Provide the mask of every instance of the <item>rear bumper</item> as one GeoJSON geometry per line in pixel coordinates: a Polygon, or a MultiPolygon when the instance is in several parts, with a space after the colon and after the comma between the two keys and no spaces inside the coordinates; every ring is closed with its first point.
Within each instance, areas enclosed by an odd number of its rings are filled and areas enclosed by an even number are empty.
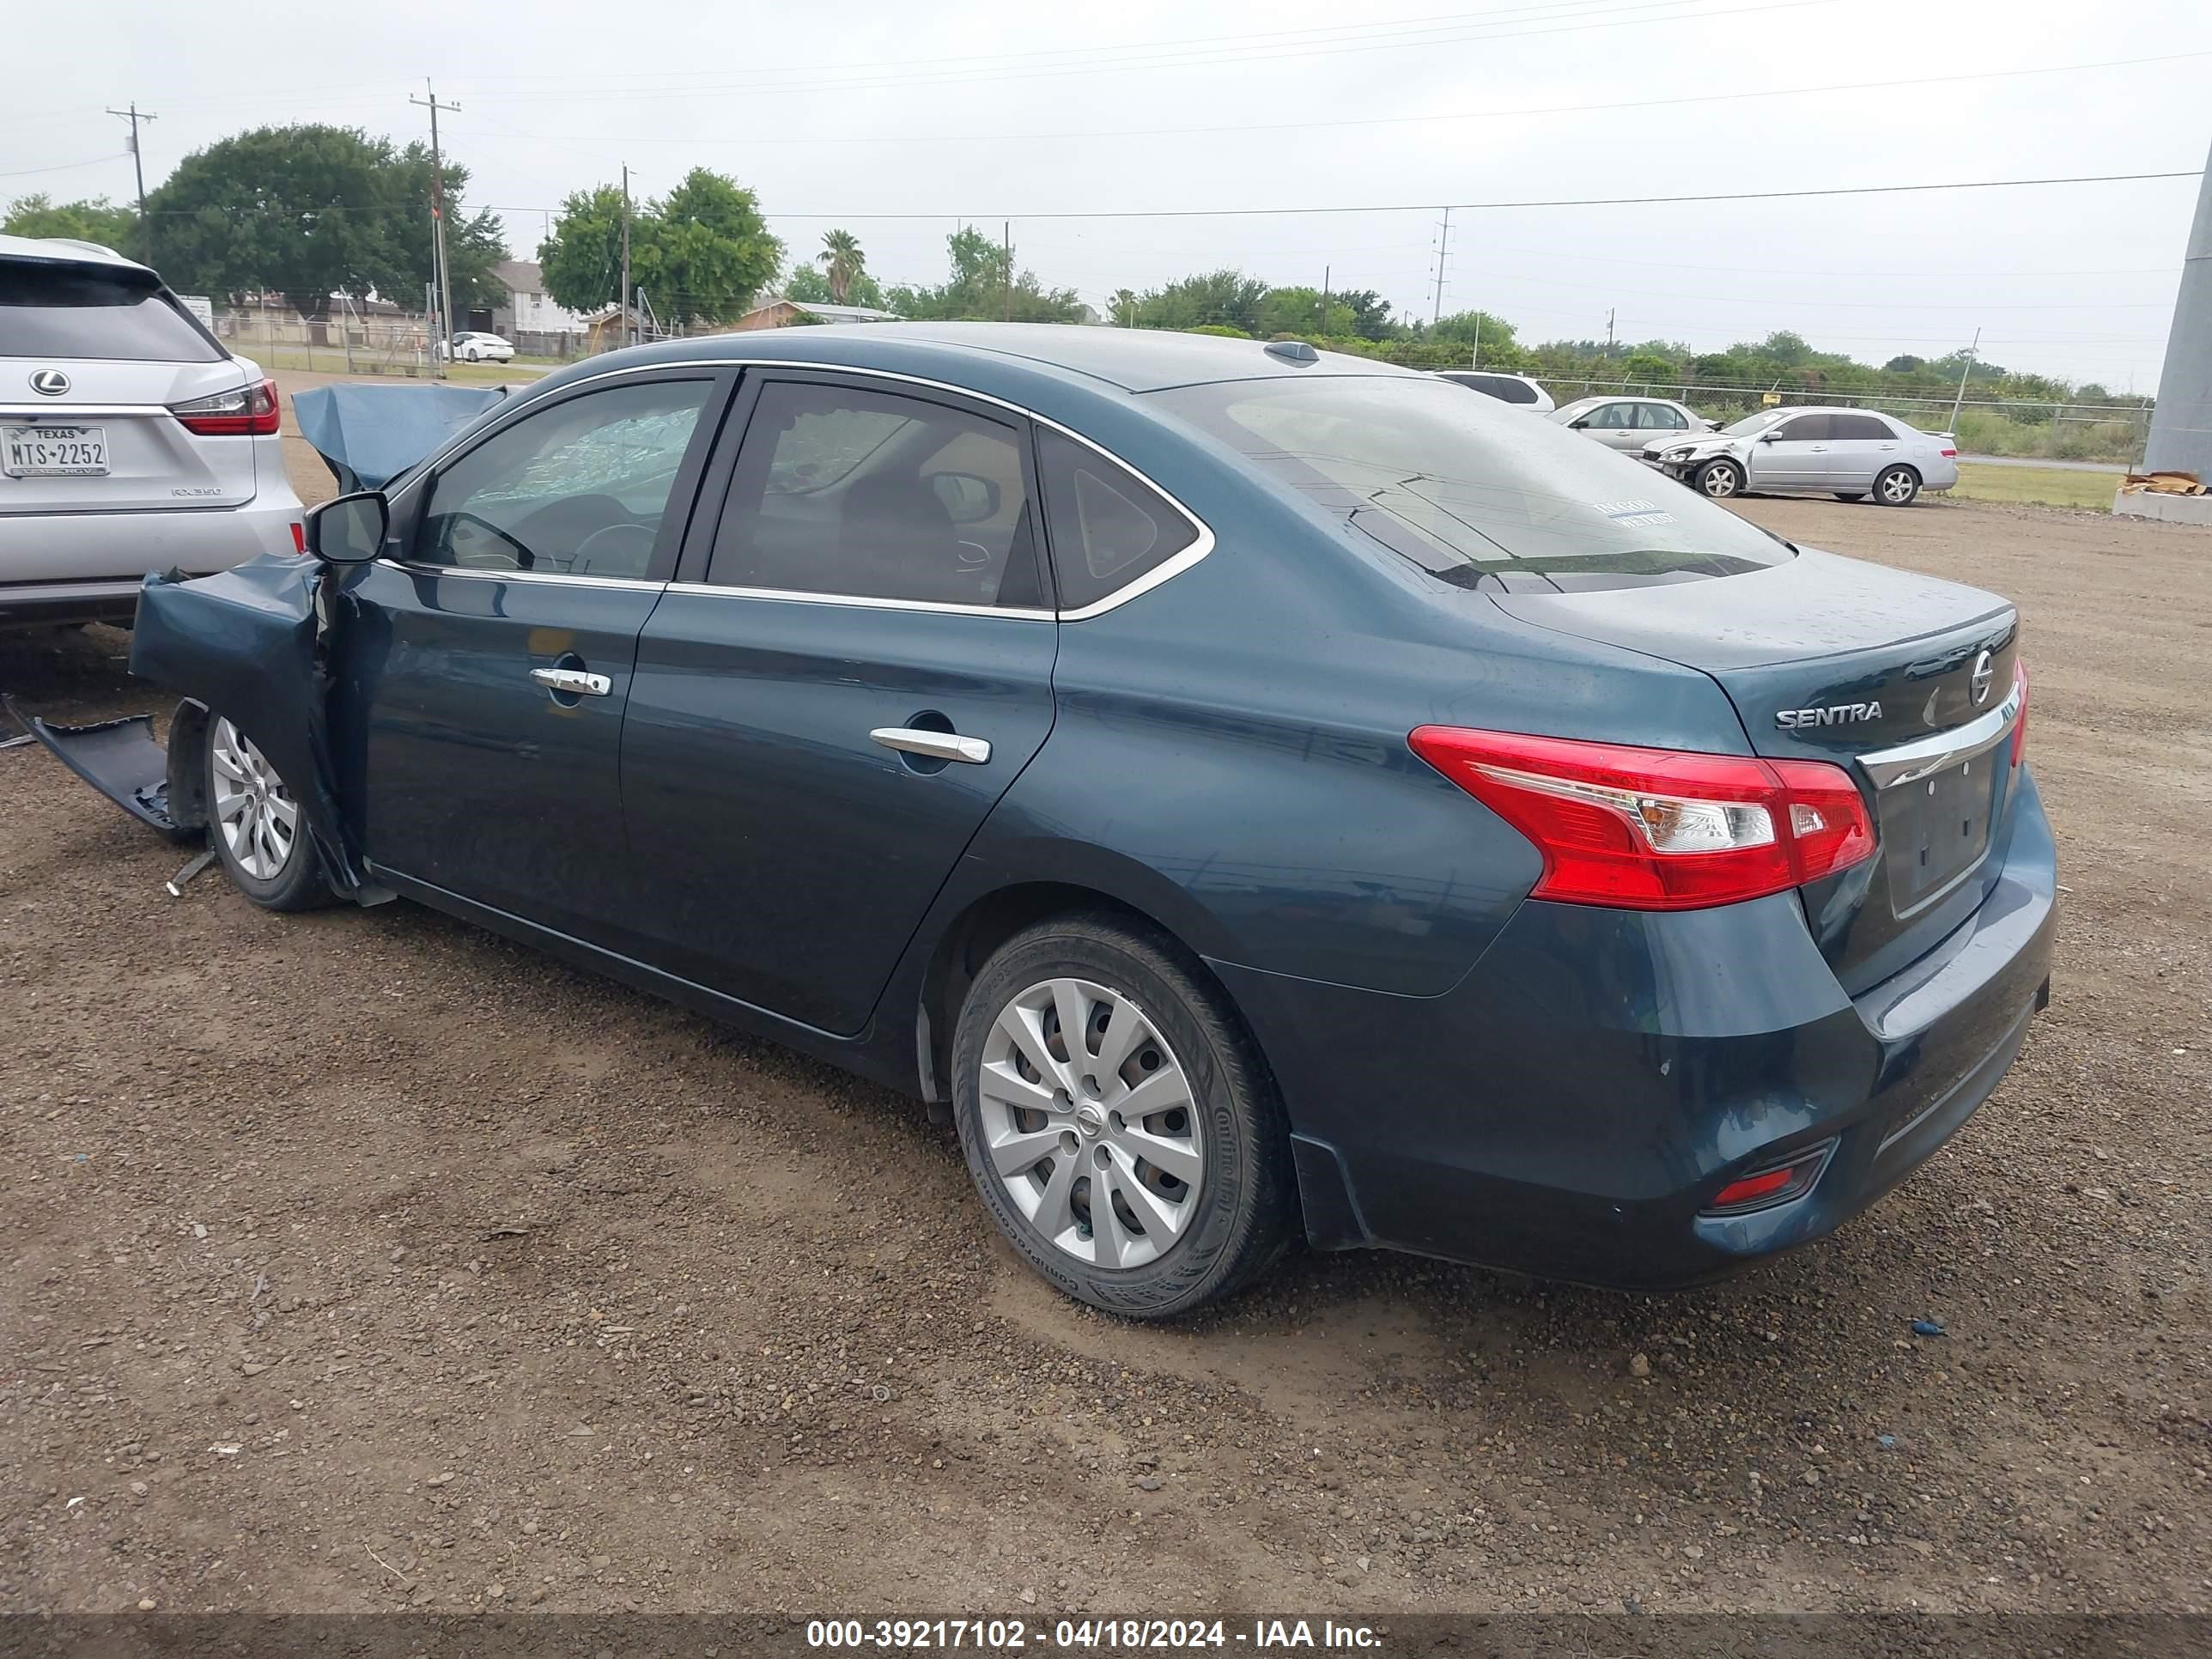
{"type": "Polygon", "coordinates": [[[1856,1000],[1846,996],[1814,946],[1795,895],[1672,915],[1526,902],[1461,985],[1433,1000],[1393,997],[1213,964],[1249,1018],[1283,1087],[1294,1134],[1309,1235],[1322,1248],[1376,1244],[1612,1288],[1657,1289],[1690,1285],[1828,1232],[1877,1200],[1936,1150],[1996,1088],[2047,997],[2056,890],[2052,840],[2032,781],[2025,781],[2011,817],[2000,879],[1982,907],[1931,952],[1856,1000]],[[1724,1217],[1704,1213],[1719,1188],[1748,1171],[1824,1146],[1832,1150],[1809,1190],[1774,1207],[1724,1217]]]}
{"type": "Polygon", "coordinates": [[[17,515],[0,517],[0,627],[27,623],[130,619],[146,572],[179,569],[188,574],[212,574],[264,553],[286,554],[295,550],[292,526],[302,521],[304,510],[289,486],[264,493],[246,507],[169,512],[17,515]]]}

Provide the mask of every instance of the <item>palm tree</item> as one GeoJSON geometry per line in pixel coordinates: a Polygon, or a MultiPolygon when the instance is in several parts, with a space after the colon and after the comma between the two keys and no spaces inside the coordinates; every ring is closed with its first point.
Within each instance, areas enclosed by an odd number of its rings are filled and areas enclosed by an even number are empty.
{"type": "Polygon", "coordinates": [[[1125,288],[1115,290],[1109,301],[1110,310],[1117,323],[1123,327],[1133,326],[1138,297],[1133,290],[1125,288]]]}
{"type": "Polygon", "coordinates": [[[846,304],[854,283],[865,271],[865,254],[852,232],[834,228],[823,235],[823,251],[817,256],[817,261],[825,266],[828,283],[835,303],[846,304]]]}

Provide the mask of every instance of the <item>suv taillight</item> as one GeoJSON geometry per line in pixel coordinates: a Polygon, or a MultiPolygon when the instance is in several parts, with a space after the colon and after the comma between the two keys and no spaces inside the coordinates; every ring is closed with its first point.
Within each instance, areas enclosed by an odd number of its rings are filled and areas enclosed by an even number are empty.
{"type": "Polygon", "coordinates": [[[1684,909],[1723,905],[1790,890],[1862,862],[1875,851],[1875,834],[1865,802],[1850,774],[1832,763],[1669,750],[1442,726],[1423,726],[1408,736],[1413,752],[1490,807],[1536,845],[1545,861],[1533,897],[1634,909],[1684,909]]]}
{"type": "Polygon", "coordinates": [[[273,435],[279,432],[281,420],[276,387],[272,379],[258,384],[171,406],[170,412],[187,430],[199,435],[273,435]]]}

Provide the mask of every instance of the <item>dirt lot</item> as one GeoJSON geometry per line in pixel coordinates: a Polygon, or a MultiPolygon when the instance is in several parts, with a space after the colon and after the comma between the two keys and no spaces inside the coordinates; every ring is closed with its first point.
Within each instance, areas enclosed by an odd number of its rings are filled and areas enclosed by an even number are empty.
{"type": "MultiPolygon", "coordinates": [[[[1998,1095],[1917,1180],[1838,1237],[1717,1288],[1663,1300],[1602,1296],[1386,1255],[1301,1257],[1217,1317],[1171,1330],[1129,1328],[1059,1302],[992,1243],[952,1140],[915,1106],[405,904],[285,919],[258,913],[211,875],[172,901],[161,886],[182,860],[32,749],[0,753],[0,1608],[787,1608],[819,1612],[1799,1608],[2172,1609],[2212,1606],[2212,1311],[2207,1281],[2212,900],[2212,534],[2049,511],[1932,503],[1908,512],[1782,501],[1746,509],[1791,538],[2005,590],[2024,602],[2035,682],[2031,750],[2057,826],[2068,891],[2055,1002],[1998,1095]]],[[[66,718],[159,706],[121,673],[121,634],[0,643],[0,684],[66,718]]]]}

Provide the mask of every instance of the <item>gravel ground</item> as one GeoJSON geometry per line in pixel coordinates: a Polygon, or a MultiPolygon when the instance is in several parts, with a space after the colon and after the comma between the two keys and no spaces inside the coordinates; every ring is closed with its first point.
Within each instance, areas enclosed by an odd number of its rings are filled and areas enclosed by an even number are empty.
{"type": "MultiPolygon", "coordinates": [[[[161,887],[182,859],[30,748],[0,757],[0,1610],[543,1608],[957,1613],[1714,1609],[2204,1609],[2212,1596],[2212,1351],[2206,1214],[2212,777],[2212,533],[2035,509],[1765,501],[1744,510],[1792,538],[1999,588],[2023,601],[2035,684],[2031,749],[2058,830],[2067,892],[2054,1004],[1993,1101],[1917,1179],[1834,1238],[1711,1289],[1662,1299],[1599,1295],[1388,1255],[1296,1256],[1261,1288],[1203,1322],[1130,1328],[1058,1301],[990,1238],[952,1140],[910,1103],[406,904],[284,919],[258,913],[212,875],[170,900],[161,887]]],[[[0,640],[0,682],[42,712],[79,720],[162,703],[123,676],[119,633],[0,640]]]]}

